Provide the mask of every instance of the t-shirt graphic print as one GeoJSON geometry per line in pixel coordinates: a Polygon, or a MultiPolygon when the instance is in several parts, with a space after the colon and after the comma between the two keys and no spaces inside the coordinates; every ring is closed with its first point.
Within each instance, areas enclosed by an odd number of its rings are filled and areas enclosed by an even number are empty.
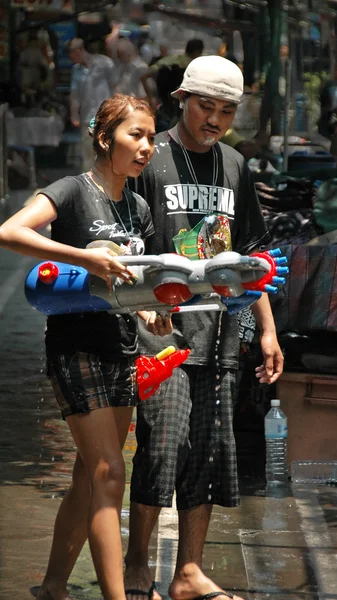
{"type": "Polygon", "coordinates": [[[205,217],[191,230],[181,229],[177,235],[173,237],[173,242],[176,252],[192,260],[207,259],[211,258],[222,252],[230,251],[232,249],[230,227],[228,218],[224,215],[216,214],[210,214],[205,217]]]}

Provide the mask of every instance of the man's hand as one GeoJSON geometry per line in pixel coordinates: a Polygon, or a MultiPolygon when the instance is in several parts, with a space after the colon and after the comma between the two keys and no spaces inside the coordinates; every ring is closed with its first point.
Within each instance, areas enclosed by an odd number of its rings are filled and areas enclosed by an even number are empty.
{"type": "Polygon", "coordinates": [[[280,377],[283,371],[284,358],[280,347],[278,343],[276,333],[263,333],[260,340],[262,353],[264,358],[264,363],[255,369],[257,377],[261,383],[273,384],[280,377]]]}
{"type": "Polygon", "coordinates": [[[153,311],[137,311],[138,317],[142,319],[145,323],[146,329],[154,335],[164,336],[172,333],[172,323],[171,318],[169,314],[161,315],[153,311]]]}

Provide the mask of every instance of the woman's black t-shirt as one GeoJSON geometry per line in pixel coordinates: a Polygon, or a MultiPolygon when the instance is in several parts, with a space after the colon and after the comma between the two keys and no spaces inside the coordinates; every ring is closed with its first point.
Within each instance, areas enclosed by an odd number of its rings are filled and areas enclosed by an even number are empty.
{"type": "MultiPolygon", "coordinates": [[[[137,247],[137,253],[141,253],[142,240],[153,234],[154,230],[148,205],[142,197],[128,189],[123,190],[123,199],[118,202],[111,201],[94,183],[88,175],[83,174],[73,177],[65,177],[40,191],[54,202],[57,212],[57,219],[51,223],[51,239],[79,248],[84,248],[93,240],[109,240],[121,245],[137,247]]],[[[56,315],[47,316],[46,344],[47,354],[71,354],[79,351],[91,353],[113,359],[125,356],[133,356],[137,354],[138,339],[136,317],[131,314],[111,314],[105,311],[87,313],[56,315]]]]}

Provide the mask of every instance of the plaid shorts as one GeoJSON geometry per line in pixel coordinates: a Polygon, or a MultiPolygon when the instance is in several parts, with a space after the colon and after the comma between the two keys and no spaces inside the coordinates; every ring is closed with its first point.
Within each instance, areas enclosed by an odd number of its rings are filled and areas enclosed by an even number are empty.
{"type": "Polygon", "coordinates": [[[64,419],[72,414],[83,414],[99,408],[107,407],[136,406],[138,399],[135,371],[136,373],[134,358],[122,358],[118,362],[108,361],[94,354],[78,352],[71,355],[47,356],[47,375],[51,382],[59,406],[64,419]]]}
{"type": "Polygon", "coordinates": [[[162,383],[157,393],[138,405],[136,434],[138,445],[134,460],[131,488],[131,501],[147,505],[162,507],[172,506],[172,498],[175,489],[177,508],[181,510],[204,504],[215,504],[228,507],[237,506],[239,502],[237,471],[236,448],[232,424],[233,416],[233,402],[236,379],[236,371],[203,366],[186,365],[174,370],[172,376],[162,383]]]}

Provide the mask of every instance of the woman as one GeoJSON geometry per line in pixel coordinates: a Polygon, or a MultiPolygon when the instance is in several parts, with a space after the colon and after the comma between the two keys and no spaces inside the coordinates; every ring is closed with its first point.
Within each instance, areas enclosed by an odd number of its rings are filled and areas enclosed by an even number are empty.
{"type": "MultiPolygon", "coordinates": [[[[113,315],[103,311],[96,313],[72,314],[49,316],[47,320],[46,337],[47,369],[62,415],[66,419],[78,450],[71,487],[61,504],[56,521],[52,548],[47,573],[38,595],[39,600],[63,600],[67,599],[66,582],[87,534],[99,583],[105,600],[125,599],[123,583],[120,517],[125,478],[122,448],[129,428],[133,407],[137,401],[134,379],[134,363],[137,352],[136,315],[113,315]],[[88,529],[82,526],[87,519],[88,529]]],[[[124,187],[127,176],[138,177],[154,153],[154,114],[144,101],[128,96],[117,95],[103,102],[98,111],[92,128],[93,146],[97,156],[91,171],[74,177],[65,177],[39,192],[33,202],[9,219],[0,229],[0,245],[23,254],[77,265],[102,278],[110,285],[112,274],[130,282],[133,272],[120,262],[110,247],[86,247],[94,241],[110,240],[121,246],[124,252],[140,253],[144,246],[143,240],[154,232],[148,205],[142,198],[124,187]],[[51,223],[51,240],[37,232],[51,223]]],[[[145,312],[139,315],[149,323],[154,324],[155,315],[145,312]]]]}

